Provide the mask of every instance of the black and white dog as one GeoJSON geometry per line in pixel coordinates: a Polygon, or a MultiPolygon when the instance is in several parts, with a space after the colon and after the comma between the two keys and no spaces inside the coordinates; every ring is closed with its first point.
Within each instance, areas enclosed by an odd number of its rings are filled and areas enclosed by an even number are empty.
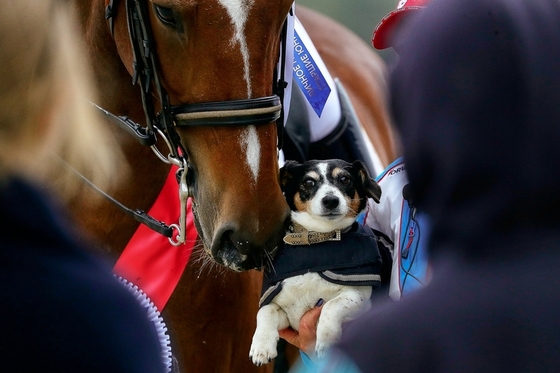
{"type": "Polygon", "coordinates": [[[357,223],[355,218],[366,208],[368,197],[379,203],[382,188],[371,178],[362,161],[351,163],[340,160],[306,161],[303,165],[289,160],[280,170],[280,183],[286,199],[291,209],[292,224],[272,262],[265,270],[263,289],[250,356],[255,365],[264,365],[277,356],[278,331],[289,326],[297,330],[303,314],[315,306],[321,298],[325,301],[317,327],[316,353],[320,356],[340,337],[342,323],[355,317],[369,306],[372,290],[380,285],[381,258],[373,231],[357,223]]]}

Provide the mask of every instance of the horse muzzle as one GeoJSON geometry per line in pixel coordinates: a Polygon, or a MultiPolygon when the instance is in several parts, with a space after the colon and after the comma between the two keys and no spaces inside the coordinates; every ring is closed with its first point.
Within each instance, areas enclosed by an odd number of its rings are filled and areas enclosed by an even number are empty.
{"type": "Polygon", "coordinates": [[[261,243],[257,240],[249,238],[246,231],[231,224],[225,224],[218,229],[209,249],[214,260],[237,272],[253,269],[261,270],[272,257],[283,237],[288,223],[286,215],[281,224],[268,237],[265,242],[261,243]]]}
{"type": "Polygon", "coordinates": [[[201,225],[200,217],[197,213],[195,205],[193,203],[193,213],[196,227],[205,249],[206,253],[216,262],[236,272],[240,272],[253,269],[261,270],[271,259],[274,253],[282,239],[289,223],[289,209],[287,208],[279,214],[275,223],[267,228],[269,233],[258,235],[255,229],[249,229],[233,222],[224,223],[215,227],[214,235],[204,233],[211,233],[204,229],[201,225]]]}

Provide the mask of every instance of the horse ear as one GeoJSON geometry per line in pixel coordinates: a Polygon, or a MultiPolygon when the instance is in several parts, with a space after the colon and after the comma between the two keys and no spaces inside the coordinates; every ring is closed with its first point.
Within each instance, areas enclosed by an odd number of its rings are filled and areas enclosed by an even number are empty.
{"type": "Polygon", "coordinates": [[[281,167],[279,172],[280,176],[280,185],[282,190],[285,190],[288,184],[293,180],[295,171],[297,169],[302,165],[297,162],[298,161],[287,160],[289,161],[286,161],[283,167],[281,167]]]}
{"type": "Polygon", "coordinates": [[[356,172],[359,177],[357,181],[362,183],[362,187],[365,191],[367,196],[371,198],[377,203],[379,203],[382,192],[381,188],[375,180],[371,178],[367,169],[362,161],[358,160],[353,162],[352,166],[356,172]]]}

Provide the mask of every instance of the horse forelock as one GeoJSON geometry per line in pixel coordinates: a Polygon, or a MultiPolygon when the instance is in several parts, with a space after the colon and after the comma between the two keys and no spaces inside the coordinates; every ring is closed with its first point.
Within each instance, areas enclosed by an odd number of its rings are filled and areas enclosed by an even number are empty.
{"type": "Polygon", "coordinates": [[[235,32],[232,38],[232,44],[238,43],[243,60],[244,68],[244,77],[247,88],[247,94],[248,98],[252,98],[252,89],[250,77],[250,73],[249,52],[245,35],[245,26],[248,16],[250,10],[253,5],[255,0],[218,0],[221,5],[226,9],[228,14],[230,17],[235,29],[235,32]]]}

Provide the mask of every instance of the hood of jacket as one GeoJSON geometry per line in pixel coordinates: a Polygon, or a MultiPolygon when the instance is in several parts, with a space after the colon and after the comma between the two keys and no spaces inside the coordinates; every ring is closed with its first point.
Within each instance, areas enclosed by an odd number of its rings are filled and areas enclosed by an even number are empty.
{"type": "Polygon", "coordinates": [[[398,62],[392,67],[390,80],[392,112],[402,140],[412,197],[419,209],[427,214],[431,222],[430,248],[432,256],[447,250],[474,258],[496,255],[491,249],[481,247],[481,243],[558,230],[560,217],[560,2],[555,0],[434,0],[400,33],[398,62]]]}

